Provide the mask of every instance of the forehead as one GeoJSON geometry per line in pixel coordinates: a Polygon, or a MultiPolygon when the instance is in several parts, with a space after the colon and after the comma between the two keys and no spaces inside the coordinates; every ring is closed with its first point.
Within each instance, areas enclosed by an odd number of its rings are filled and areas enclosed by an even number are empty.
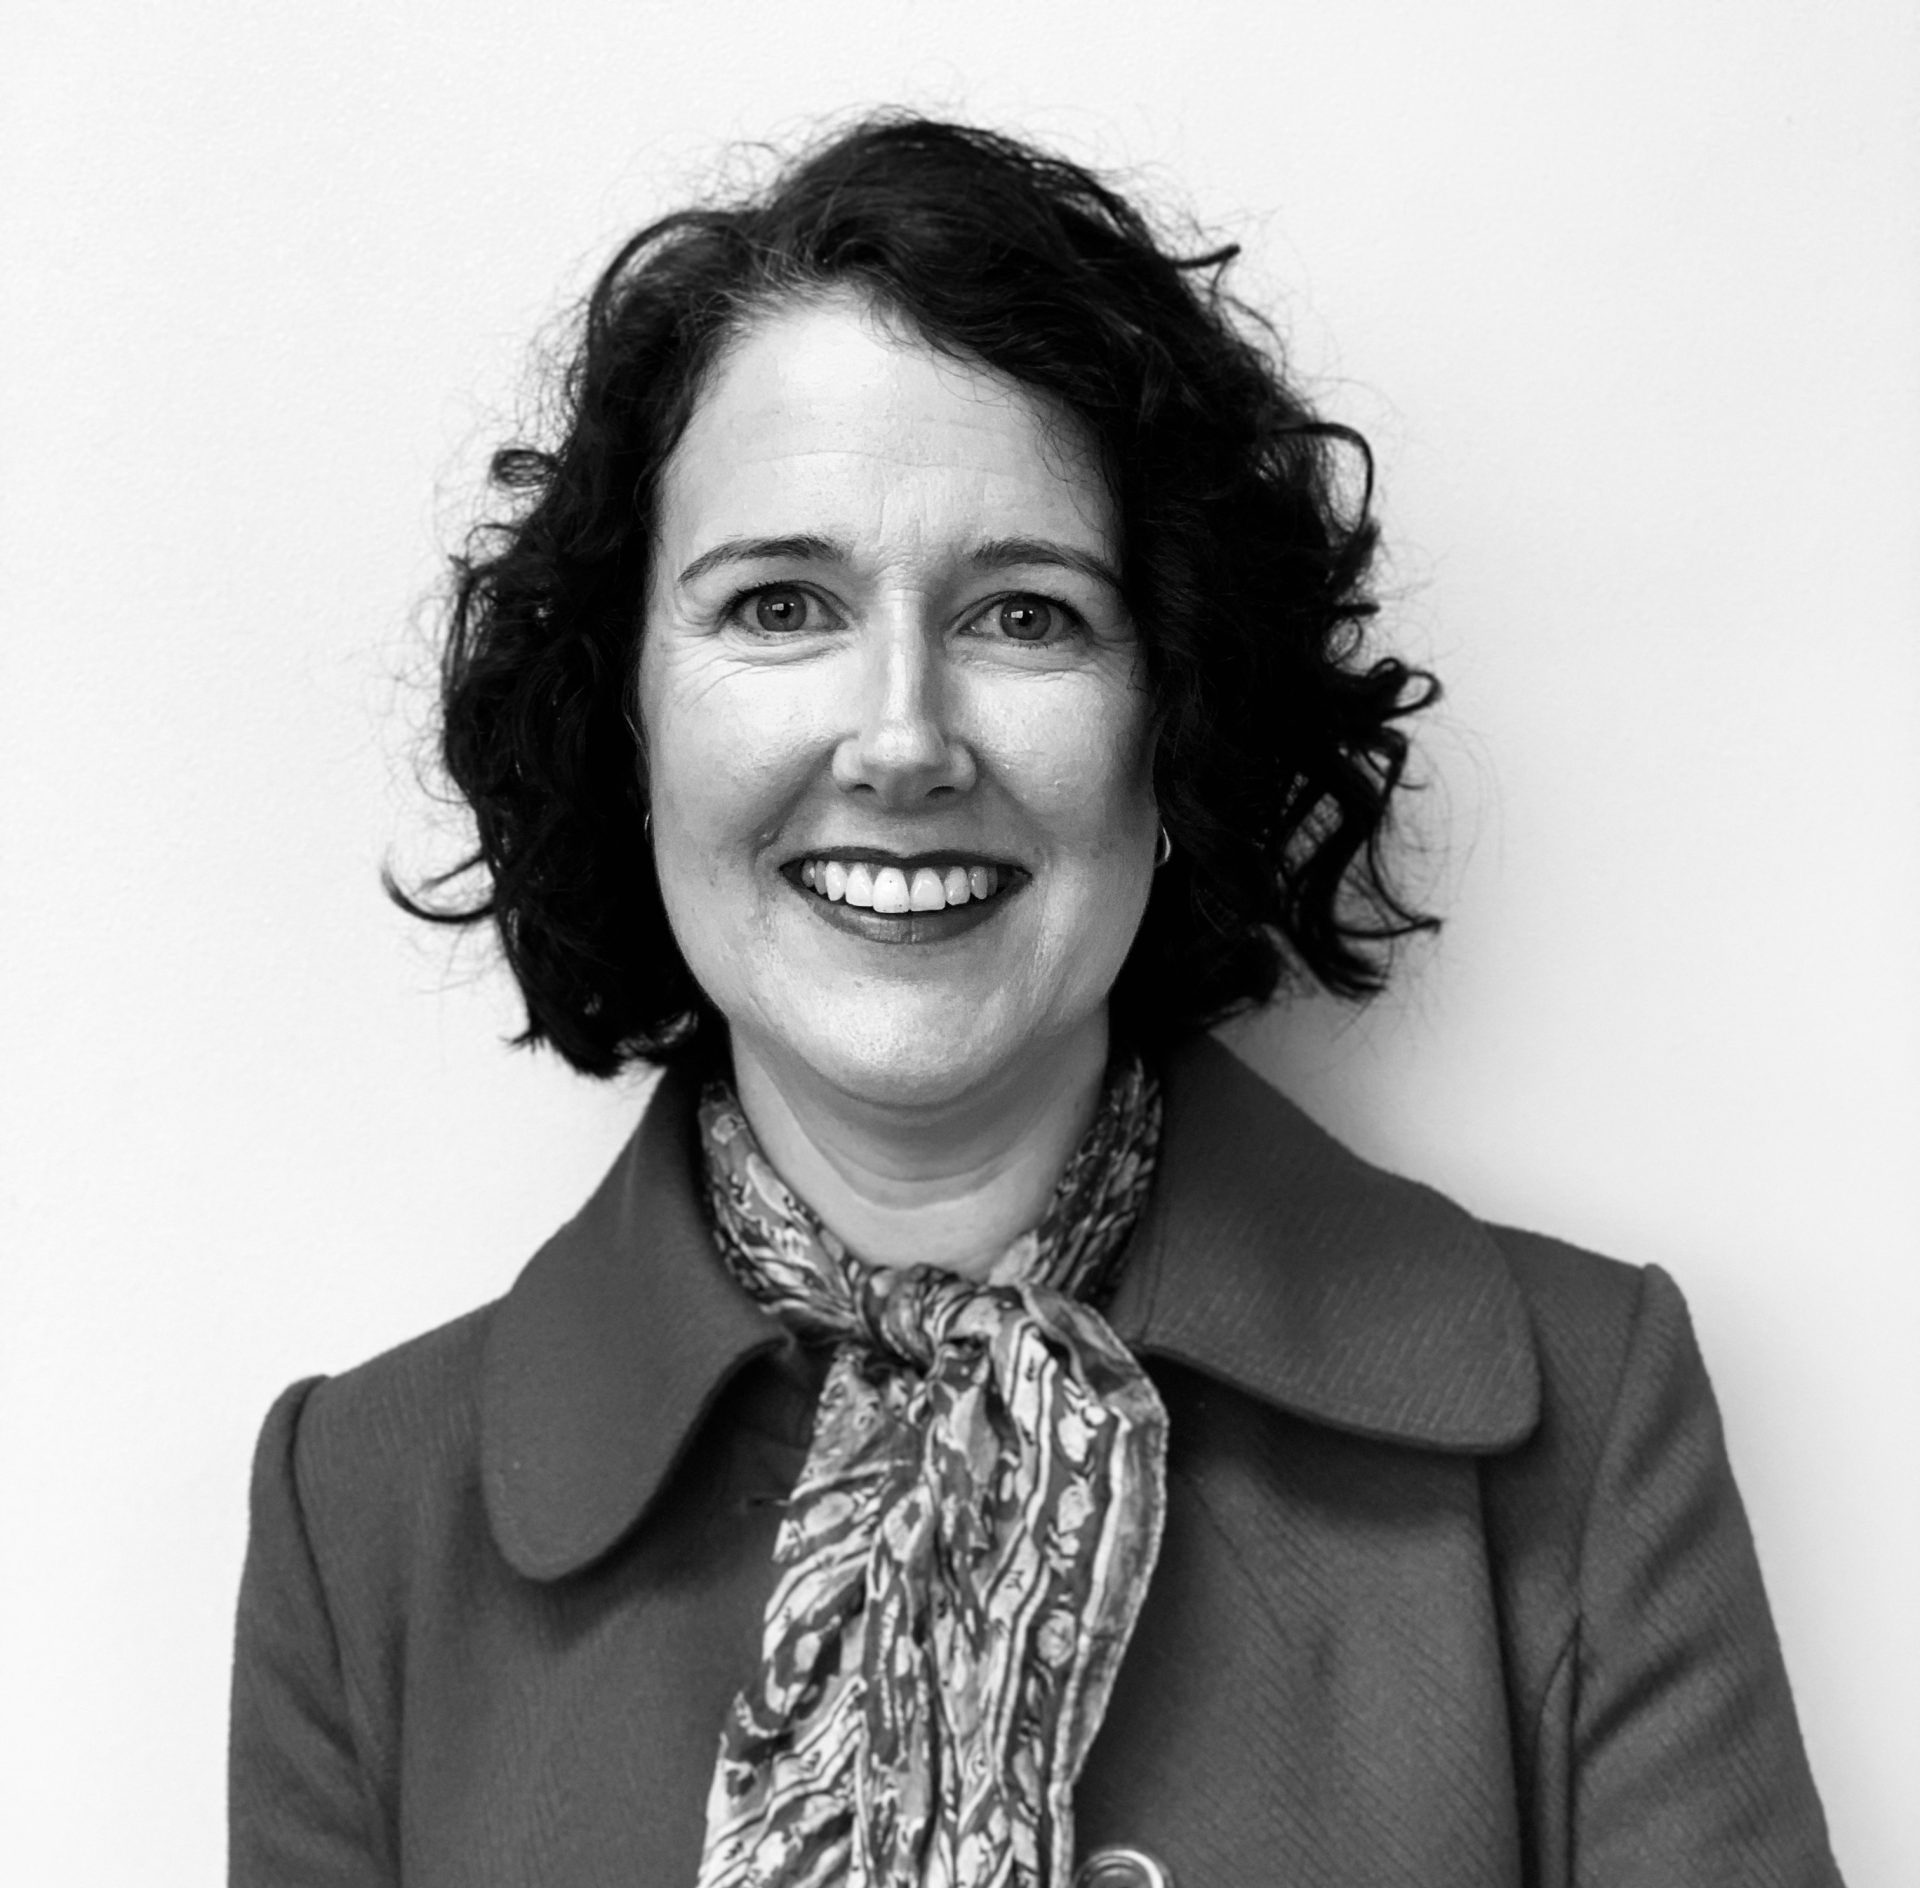
{"type": "Polygon", "coordinates": [[[1059,533],[1102,551],[1112,550],[1113,506],[1091,442],[1080,423],[993,369],[947,357],[852,297],[833,297],[760,318],[723,355],[669,463],[662,491],[660,533],[676,543],[739,531],[909,535],[1059,533]]]}

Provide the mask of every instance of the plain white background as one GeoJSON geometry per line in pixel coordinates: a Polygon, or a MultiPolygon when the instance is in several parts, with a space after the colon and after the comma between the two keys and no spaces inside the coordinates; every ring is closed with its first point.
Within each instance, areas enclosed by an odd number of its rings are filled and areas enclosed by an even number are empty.
{"type": "Polygon", "coordinates": [[[1916,20],[1903,0],[1602,5],[1216,4],[1134,9],[1022,0],[284,7],[69,1],[14,10],[5,57],[0,756],[4,986],[0,1316],[0,1865],[15,1882],[191,1884],[219,1878],[228,1643],[253,1431],[286,1380],[347,1365],[495,1293],[592,1184],[631,1123],[636,1088],[597,1089],[498,1045],[513,1007],[483,958],[416,935],[379,897],[378,862],[442,857],[448,836],[411,781],[429,592],[484,455],[527,391],[528,345],[621,234],[698,183],[727,139],[792,135],[825,111],[906,100],[1039,133],[1247,244],[1241,284],[1275,309],[1324,404],[1379,447],[1392,637],[1442,670],[1451,691],[1424,748],[1424,884],[1453,920],[1394,996],[1356,1022],[1311,1006],[1242,1033],[1239,1046],[1359,1148],[1498,1215],[1673,1270],[1688,1293],[1715,1374],[1842,1862],[1856,1886],[1920,1881],[1916,1286],[1920,405],[1916,20]]]}

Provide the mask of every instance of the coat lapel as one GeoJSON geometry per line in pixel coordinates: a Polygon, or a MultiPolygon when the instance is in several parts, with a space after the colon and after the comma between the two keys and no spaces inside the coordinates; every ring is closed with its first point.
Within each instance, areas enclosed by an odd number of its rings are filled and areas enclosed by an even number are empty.
{"type": "Polygon", "coordinates": [[[488,1336],[482,1377],[481,1452],[484,1495],[496,1541],[514,1569],[537,1580],[566,1576],[601,1556],[643,1516],[707,1410],[730,1379],[753,1357],[792,1346],[792,1339],[735,1285],[717,1261],[697,1194],[696,1082],[670,1070],[655,1087],[638,1129],[582,1212],[541,1249],[497,1308],[488,1336]]]}
{"type": "MultiPolygon", "coordinates": [[[[1429,1189],[1384,1173],[1344,1149],[1219,1044],[1201,1037],[1166,1062],[1166,1131],[1154,1192],[1108,1318],[1140,1353],[1174,1362],[1286,1412],[1350,1433],[1431,1450],[1491,1452],[1516,1446],[1536,1425],[1539,1393],[1532,1339],[1520,1297],[1497,1246],[1476,1220],[1429,1189]]],[[[482,1467],[490,1523],[507,1561],[529,1578],[556,1579],[591,1563],[641,1520],[718,1392],[751,1359],[792,1343],[716,1264],[698,1193],[694,1079],[671,1070],[658,1084],[636,1133],[584,1210],[538,1253],[498,1308],[489,1335],[482,1391],[482,1467]]]]}
{"type": "Polygon", "coordinates": [[[1358,1434],[1427,1448],[1484,1452],[1508,1449],[1529,1435],[1538,1418],[1539,1387],[1532,1335],[1519,1291],[1496,1244],[1476,1219],[1428,1188],[1383,1172],[1348,1151],[1219,1044],[1207,1037],[1184,1048],[1166,1066],[1166,1129],[1155,1190],[1109,1316],[1117,1332],[1140,1351],[1186,1365],[1282,1410],[1358,1434]]]}

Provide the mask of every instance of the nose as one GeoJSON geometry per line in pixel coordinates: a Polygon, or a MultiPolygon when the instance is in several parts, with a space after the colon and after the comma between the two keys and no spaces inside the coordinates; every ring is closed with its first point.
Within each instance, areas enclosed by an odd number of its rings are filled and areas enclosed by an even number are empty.
{"type": "Polygon", "coordinates": [[[857,695],[851,724],[834,752],[833,778],[841,790],[873,793],[884,807],[902,810],[966,791],[975,779],[974,754],[952,725],[956,679],[949,673],[941,634],[912,608],[902,607],[868,623],[858,645],[857,695]]]}

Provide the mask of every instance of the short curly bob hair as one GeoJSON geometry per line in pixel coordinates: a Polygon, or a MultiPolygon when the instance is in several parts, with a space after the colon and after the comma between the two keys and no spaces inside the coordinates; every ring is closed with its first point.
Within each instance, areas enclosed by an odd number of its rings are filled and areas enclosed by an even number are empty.
{"type": "Polygon", "coordinates": [[[1111,997],[1115,1029],[1151,1048],[1259,1004],[1303,977],[1352,999],[1383,987],[1393,940],[1436,924],[1395,891],[1382,850],[1409,743],[1399,723],[1437,696],[1432,676],[1364,648],[1373,552],[1370,455],[1357,433],[1319,419],[1290,381],[1274,331],[1221,286],[1234,246],[1196,257],[1171,253],[1136,206],[1088,171],[1002,134],[893,113],[830,136],[744,200],[675,212],[631,237],[591,289],[562,387],[564,434],[550,450],[517,443],[494,454],[490,477],[511,515],[477,527],[455,562],[441,677],[440,760],[476,824],[470,854],[399,903],[438,924],[494,924],[527,1009],[520,1043],[548,1043],[580,1071],[605,1077],[634,1060],[671,1063],[724,1043],[723,1023],[678,950],[653,871],[631,707],[652,532],[663,472],[717,361],[754,317],[801,294],[852,290],[940,351],[993,368],[1076,416],[1096,444],[1118,506],[1125,598],[1142,637],[1156,733],[1154,785],[1172,848],[1111,997]],[[1341,457],[1367,474],[1358,504],[1342,500],[1341,457]]]}

